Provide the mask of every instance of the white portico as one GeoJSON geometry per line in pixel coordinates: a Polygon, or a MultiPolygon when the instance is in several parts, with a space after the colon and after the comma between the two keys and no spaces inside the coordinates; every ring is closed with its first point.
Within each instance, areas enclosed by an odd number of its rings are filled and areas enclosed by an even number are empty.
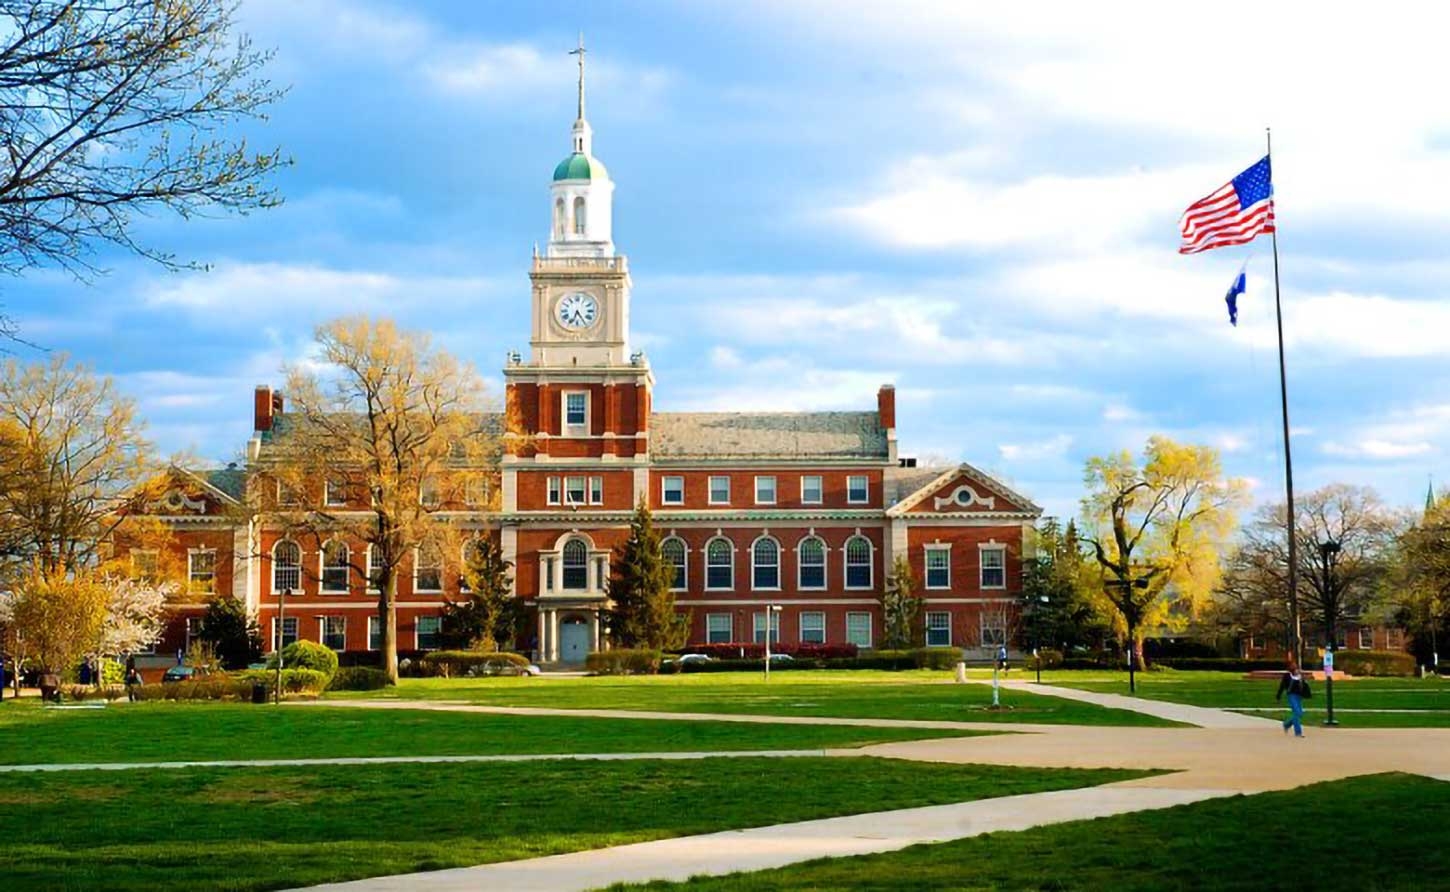
{"type": "Polygon", "coordinates": [[[589,652],[603,649],[602,613],[607,604],[610,550],[598,547],[591,536],[578,530],[570,530],[559,537],[552,548],[539,551],[539,575],[542,589],[537,599],[539,659],[542,663],[582,664],[589,652]]]}

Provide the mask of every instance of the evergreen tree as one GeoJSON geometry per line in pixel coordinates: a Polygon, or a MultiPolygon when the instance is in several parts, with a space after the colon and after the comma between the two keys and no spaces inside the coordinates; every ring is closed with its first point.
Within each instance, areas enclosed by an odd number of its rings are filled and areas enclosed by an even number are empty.
{"type": "Polygon", "coordinates": [[[460,588],[465,590],[460,601],[446,601],[441,616],[440,635],[445,647],[486,651],[506,649],[515,642],[520,612],[518,601],[510,594],[513,564],[503,558],[501,546],[491,539],[483,538],[472,541],[467,548],[460,588]]]}
{"type": "Polygon", "coordinates": [[[612,606],[612,635],[615,642],[624,647],[639,647],[662,650],[676,649],[684,645],[688,637],[689,623],[687,618],[676,613],[672,584],[675,569],[661,555],[659,535],[653,526],[648,506],[641,500],[632,520],[629,538],[616,550],[608,590],[612,606]]]}
{"type": "Polygon", "coordinates": [[[882,647],[886,649],[900,649],[918,646],[922,640],[921,620],[922,614],[922,599],[917,590],[917,584],[906,556],[897,556],[881,596],[883,627],[882,647]]]}
{"type": "Polygon", "coordinates": [[[244,669],[250,664],[260,660],[262,648],[261,636],[256,619],[248,613],[245,605],[241,600],[231,597],[219,597],[210,602],[200,624],[198,638],[209,645],[224,669],[244,669]]]}
{"type": "Polygon", "coordinates": [[[1098,614],[1087,588],[1092,573],[1074,523],[1071,519],[1064,530],[1055,518],[1046,518],[1035,531],[1035,556],[1023,564],[1023,639],[1027,646],[1067,649],[1076,645],[1095,646],[1111,633],[1111,620],[1098,614]]]}

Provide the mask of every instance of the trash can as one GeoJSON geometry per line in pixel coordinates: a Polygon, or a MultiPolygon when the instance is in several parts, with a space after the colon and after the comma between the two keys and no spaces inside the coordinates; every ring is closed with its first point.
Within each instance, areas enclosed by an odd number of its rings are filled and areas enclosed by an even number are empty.
{"type": "Polygon", "coordinates": [[[268,702],[268,690],[266,685],[260,682],[252,684],[251,701],[254,704],[264,704],[268,702]]]}

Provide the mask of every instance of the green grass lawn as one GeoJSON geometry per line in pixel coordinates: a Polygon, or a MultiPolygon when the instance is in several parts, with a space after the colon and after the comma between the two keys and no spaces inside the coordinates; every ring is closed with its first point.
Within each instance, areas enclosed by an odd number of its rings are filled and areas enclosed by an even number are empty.
{"type": "Polygon", "coordinates": [[[33,703],[0,707],[0,764],[300,758],[375,756],[812,749],[961,735],[965,732],[909,729],[571,717],[486,715],[436,711],[201,703],[118,703],[101,710],[46,710],[33,703]]]}
{"type": "Polygon", "coordinates": [[[984,685],[952,685],[950,672],[801,671],[775,672],[768,684],[754,673],[708,673],[660,676],[556,678],[404,679],[395,690],[328,696],[452,700],[506,706],[613,709],[779,715],[1135,726],[1167,726],[1175,724],[1130,711],[1109,709],[1053,697],[1010,691],[1003,693],[1003,703],[1012,709],[990,711],[991,691],[984,685]]]}
{"type": "MultiPolygon", "coordinates": [[[[1334,683],[1335,716],[1343,725],[1353,727],[1450,727],[1450,680],[1435,678],[1358,678],[1334,683]],[[1416,713],[1387,713],[1357,712],[1378,709],[1412,710],[1416,713]]],[[[1256,709],[1272,714],[1284,708],[1273,700],[1278,680],[1248,680],[1240,673],[1162,670],[1138,675],[1137,697],[1219,708],[1256,709]]],[[[1100,692],[1128,694],[1126,672],[1053,671],[1043,673],[1043,683],[1100,692]]],[[[1325,707],[1325,683],[1314,682],[1312,699],[1305,704],[1311,721],[1322,720],[1325,707]]]]}
{"type": "Polygon", "coordinates": [[[144,890],[261,890],[515,859],[677,836],[864,812],[1085,786],[1139,776],[1137,772],[1046,770],[918,763],[870,758],[786,759],[743,758],[672,762],[456,764],[157,770],[0,776],[0,884],[6,891],[67,889],[144,890]]]}
{"type": "Polygon", "coordinates": [[[1029,890],[1131,892],[1138,890],[1237,890],[1294,889],[1424,890],[1450,887],[1450,847],[1444,846],[1444,816],[1450,813],[1450,783],[1406,775],[1393,774],[1349,779],[1284,792],[1209,801],[1170,809],[1055,825],[1021,832],[990,834],[944,844],[918,846],[888,854],[810,862],[781,869],[673,884],[665,883],[613,888],[681,892],[770,892],[786,889],[814,892],[874,892],[878,890],[1029,890]]]}

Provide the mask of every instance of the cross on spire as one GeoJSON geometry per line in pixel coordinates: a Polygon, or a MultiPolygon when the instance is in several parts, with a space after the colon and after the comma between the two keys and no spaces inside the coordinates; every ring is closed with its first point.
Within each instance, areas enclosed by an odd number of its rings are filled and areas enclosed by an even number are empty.
{"type": "Polygon", "coordinates": [[[584,44],[583,36],[581,31],[578,38],[578,44],[576,49],[569,51],[569,55],[576,55],[578,59],[579,74],[578,83],[578,120],[583,121],[585,117],[585,90],[584,86],[585,70],[585,58],[587,51],[584,44]]]}

